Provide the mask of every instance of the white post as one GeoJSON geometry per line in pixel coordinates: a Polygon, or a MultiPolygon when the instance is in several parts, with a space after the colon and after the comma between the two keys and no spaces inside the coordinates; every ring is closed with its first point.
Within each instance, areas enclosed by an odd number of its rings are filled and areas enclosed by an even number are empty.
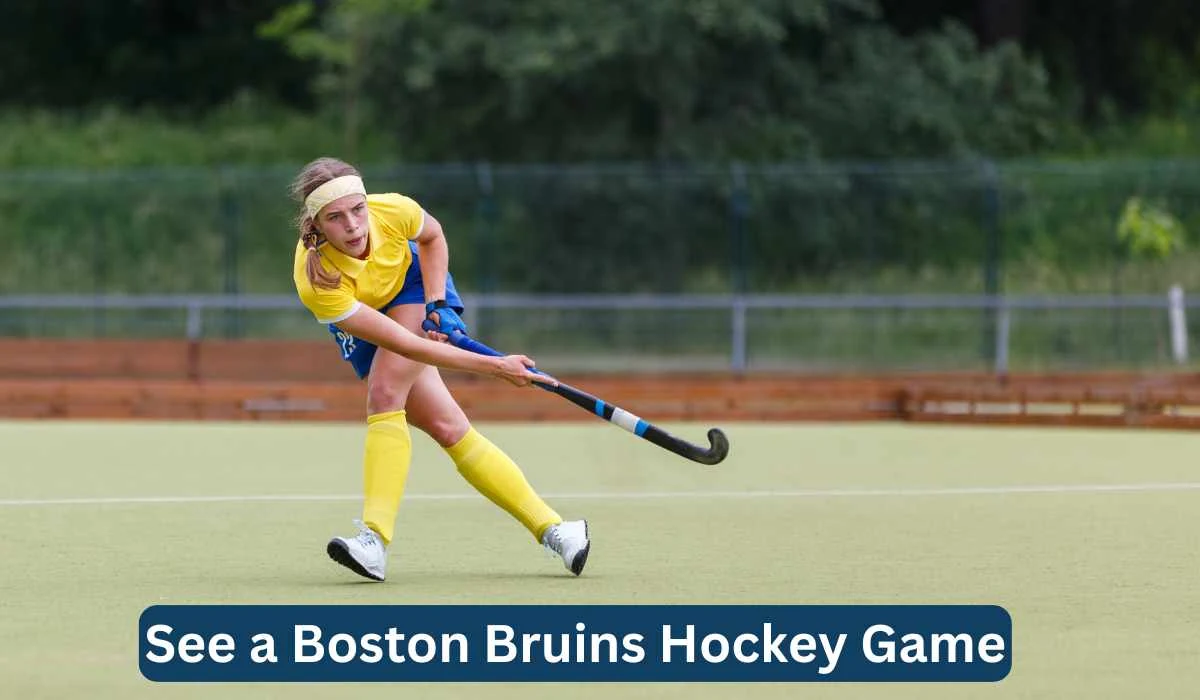
{"type": "Polygon", "coordinates": [[[1007,304],[1002,303],[997,310],[994,359],[994,374],[999,375],[1007,375],[1009,367],[1009,356],[1011,312],[1007,304]]]}
{"type": "Polygon", "coordinates": [[[200,304],[192,302],[187,305],[186,326],[186,337],[190,340],[199,340],[202,334],[202,328],[203,308],[200,304]]]}
{"type": "Polygon", "coordinates": [[[743,299],[740,295],[733,298],[731,310],[731,339],[732,343],[731,352],[731,369],[736,372],[742,372],[746,370],[747,364],[747,339],[746,318],[747,308],[743,299]]]}
{"type": "Polygon", "coordinates": [[[1173,285],[1170,289],[1168,295],[1168,311],[1173,358],[1177,364],[1182,365],[1186,364],[1188,360],[1188,338],[1183,290],[1180,285],[1173,285]]]}

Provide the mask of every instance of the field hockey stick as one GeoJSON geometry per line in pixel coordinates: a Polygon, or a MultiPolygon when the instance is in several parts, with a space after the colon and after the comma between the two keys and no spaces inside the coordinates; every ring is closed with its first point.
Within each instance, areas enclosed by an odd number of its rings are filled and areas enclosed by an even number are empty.
{"type": "MultiPolygon", "coordinates": [[[[693,461],[707,465],[716,465],[726,458],[729,450],[729,443],[725,434],[718,428],[711,428],[707,434],[710,444],[707,448],[694,444],[674,436],[633,414],[588,393],[561,382],[557,386],[536,382],[538,387],[561,396],[579,407],[644,439],[662,448],[693,461]]],[[[483,355],[500,356],[504,354],[457,331],[449,335],[449,342],[459,348],[483,355]]],[[[546,374],[532,367],[532,373],[546,374]]]]}

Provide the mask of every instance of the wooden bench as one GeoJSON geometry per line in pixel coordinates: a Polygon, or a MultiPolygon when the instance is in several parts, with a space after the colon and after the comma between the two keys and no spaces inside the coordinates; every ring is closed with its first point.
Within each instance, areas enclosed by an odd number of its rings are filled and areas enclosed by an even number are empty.
{"type": "Polygon", "coordinates": [[[1175,428],[1200,428],[1200,389],[1191,376],[1179,376],[1174,384],[1166,378],[1108,377],[1096,384],[1082,382],[1073,386],[1061,381],[1040,384],[1027,379],[1015,384],[943,384],[909,385],[904,392],[901,413],[905,419],[918,422],[946,422],[1098,426],[1129,426],[1175,428]]]}

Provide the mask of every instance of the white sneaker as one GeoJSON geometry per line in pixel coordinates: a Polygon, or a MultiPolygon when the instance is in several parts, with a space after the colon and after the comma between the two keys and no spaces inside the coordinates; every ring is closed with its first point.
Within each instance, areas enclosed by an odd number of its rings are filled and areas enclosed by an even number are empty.
{"type": "Polygon", "coordinates": [[[586,519],[576,521],[567,521],[551,526],[543,533],[542,542],[547,549],[561,556],[567,569],[577,576],[581,573],[586,563],[590,549],[590,542],[586,519]]]}
{"type": "Polygon", "coordinates": [[[383,581],[385,577],[387,554],[386,548],[378,534],[359,521],[355,520],[360,532],[353,538],[337,537],[331,539],[327,546],[327,552],[331,559],[360,575],[378,581],[383,581]]]}

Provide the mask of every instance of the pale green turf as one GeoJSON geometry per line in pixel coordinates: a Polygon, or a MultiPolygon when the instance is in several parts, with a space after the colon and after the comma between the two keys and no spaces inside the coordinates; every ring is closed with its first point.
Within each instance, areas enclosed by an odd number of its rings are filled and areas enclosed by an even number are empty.
{"type": "MultiPolygon", "coordinates": [[[[1200,490],[1167,492],[745,498],[551,499],[565,516],[589,518],[596,543],[586,574],[571,579],[517,526],[483,500],[406,502],[386,584],[360,583],[325,558],[327,536],[348,530],[356,502],[305,502],[0,506],[0,697],[244,697],[623,698],[627,697],[994,698],[1194,697],[1200,684],[1200,592],[1200,490]],[[758,685],[752,686],[649,685],[195,686],[150,684],[136,670],[137,617],[144,607],[156,603],[995,603],[1008,607],[1015,624],[1015,663],[1007,681],[985,686],[758,685]]],[[[604,424],[483,427],[522,464],[535,485],[546,494],[982,487],[1022,484],[1108,484],[1200,481],[1200,437],[1182,433],[807,425],[730,426],[734,455],[717,469],[694,466],[604,424]]],[[[356,426],[0,423],[0,500],[103,497],[358,493],[361,429],[356,426]]],[[[410,494],[468,493],[446,457],[419,435],[410,494]]],[[[694,438],[704,434],[701,426],[670,426],[694,438]]]]}

